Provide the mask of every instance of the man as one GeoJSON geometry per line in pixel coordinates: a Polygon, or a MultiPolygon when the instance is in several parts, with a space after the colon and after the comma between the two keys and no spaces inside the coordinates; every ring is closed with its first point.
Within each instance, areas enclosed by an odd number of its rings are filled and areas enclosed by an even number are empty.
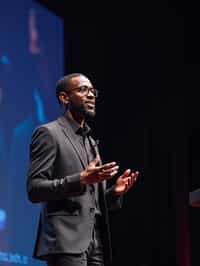
{"type": "Polygon", "coordinates": [[[132,173],[129,168],[118,178],[114,186],[106,190],[106,180],[116,175],[119,168],[115,162],[102,164],[99,156],[97,144],[91,136],[89,127],[86,123],[87,117],[95,117],[95,101],[98,94],[91,82],[84,74],[75,73],[65,76],[57,82],[57,97],[59,101],[65,108],[65,113],[55,121],[49,123],[41,126],[36,129],[33,135],[30,150],[30,165],[27,186],[28,195],[30,200],[35,203],[42,202],[42,208],[34,254],[35,258],[47,260],[48,266],[102,266],[111,262],[111,254],[108,217],[107,210],[121,207],[122,195],[128,191],[137,179],[138,172],[132,173]]]}

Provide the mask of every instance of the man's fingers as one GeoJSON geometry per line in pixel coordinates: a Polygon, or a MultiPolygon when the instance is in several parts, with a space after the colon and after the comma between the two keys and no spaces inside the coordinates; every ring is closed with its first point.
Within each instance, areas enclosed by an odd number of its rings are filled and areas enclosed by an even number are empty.
{"type": "Polygon", "coordinates": [[[131,170],[130,169],[126,169],[122,175],[122,178],[125,178],[129,176],[131,172],[131,170]]]}
{"type": "Polygon", "coordinates": [[[107,175],[108,173],[108,175],[114,171],[118,171],[119,167],[120,166],[115,166],[111,168],[104,170],[106,169],[99,169],[99,173],[103,175],[107,175]]]}
{"type": "Polygon", "coordinates": [[[138,177],[139,173],[137,170],[134,175],[136,176],[134,177],[138,177]]]}
{"type": "Polygon", "coordinates": [[[116,175],[118,172],[118,167],[117,167],[113,169],[116,169],[108,172],[99,172],[98,175],[100,177],[101,181],[109,179],[116,175]]]}
{"type": "Polygon", "coordinates": [[[105,170],[109,168],[114,166],[115,164],[116,166],[116,162],[112,161],[114,162],[107,163],[102,165],[101,167],[105,170]]]}
{"type": "Polygon", "coordinates": [[[115,176],[118,172],[118,170],[113,171],[110,175],[111,177],[115,176]]]}
{"type": "Polygon", "coordinates": [[[133,173],[129,176],[128,177],[124,177],[123,179],[125,182],[127,187],[131,187],[137,180],[137,178],[139,174],[138,170],[137,172],[133,173]]]}
{"type": "Polygon", "coordinates": [[[102,172],[101,170],[98,174],[98,176],[103,180],[108,179],[113,177],[114,176],[118,173],[118,167],[114,167],[114,168],[111,169],[113,170],[107,170],[102,172]]]}
{"type": "Polygon", "coordinates": [[[137,171],[131,175],[134,182],[136,182],[139,174],[139,172],[137,171]]]}
{"type": "Polygon", "coordinates": [[[128,186],[132,186],[137,180],[137,178],[139,174],[139,173],[137,170],[134,174],[133,172],[129,178],[128,176],[128,186]]]}
{"type": "Polygon", "coordinates": [[[112,163],[107,163],[103,165],[102,165],[98,168],[102,171],[103,170],[104,171],[113,167],[116,166],[116,162],[110,162],[112,163]]]}

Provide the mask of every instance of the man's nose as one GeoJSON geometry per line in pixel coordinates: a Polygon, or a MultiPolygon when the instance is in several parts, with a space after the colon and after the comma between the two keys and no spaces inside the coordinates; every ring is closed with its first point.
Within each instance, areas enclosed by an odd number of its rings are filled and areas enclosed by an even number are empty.
{"type": "Polygon", "coordinates": [[[90,91],[89,89],[87,96],[91,98],[95,98],[94,94],[91,89],[90,91]]]}

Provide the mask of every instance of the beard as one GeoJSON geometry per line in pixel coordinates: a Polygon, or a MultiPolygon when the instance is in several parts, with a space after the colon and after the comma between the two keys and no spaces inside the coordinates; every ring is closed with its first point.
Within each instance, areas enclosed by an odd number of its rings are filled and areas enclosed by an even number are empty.
{"type": "Polygon", "coordinates": [[[71,103],[69,107],[69,109],[73,112],[84,116],[84,118],[89,119],[94,118],[96,114],[96,110],[95,108],[90,110],[90,108],[87,108],[89,107],[85,104],[80,105],[74,104],[71,103]]]}

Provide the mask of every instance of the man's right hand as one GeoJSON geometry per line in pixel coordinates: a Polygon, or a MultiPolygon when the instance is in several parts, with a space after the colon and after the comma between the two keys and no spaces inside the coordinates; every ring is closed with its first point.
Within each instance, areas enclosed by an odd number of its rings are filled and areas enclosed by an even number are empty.
{"type": "Polygon", "coordinates": [[[117,174],[119,166],[116,165],[116,162],[107,163],[103,165],[99,166],[96,165],[100,162],[100,158],[98,154],[97,157],[91,162],[83,172],[81,172],[80,179],[81,184],[89,184],[98,183],[111,178],[115,175],[117,174]]]}

